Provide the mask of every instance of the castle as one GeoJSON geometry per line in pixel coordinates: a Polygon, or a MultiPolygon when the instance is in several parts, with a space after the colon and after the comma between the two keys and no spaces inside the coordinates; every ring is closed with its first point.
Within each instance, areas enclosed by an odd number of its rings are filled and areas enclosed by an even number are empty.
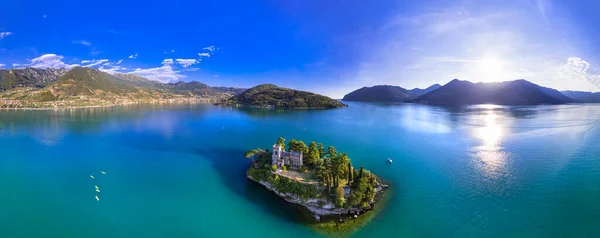
{"type": "Polygon", "coordinates": [[[303,165],[303,156],[302,152],[298,152],[292,151],[287,152],[281,145],[275,144],[273,145],[272,160],[272,164],[280,168],[285,165],[288,168],[297,170],[301,166],[303,165]]]}

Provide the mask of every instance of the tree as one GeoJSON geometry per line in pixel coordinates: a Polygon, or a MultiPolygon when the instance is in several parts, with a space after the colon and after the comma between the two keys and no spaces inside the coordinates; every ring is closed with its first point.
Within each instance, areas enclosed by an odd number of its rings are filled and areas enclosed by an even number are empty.
{"type": "Polygon", "coordinates": [[[330,158],[336,157],[337,156],[337,152],[335,148],[336,147],[330,146],[329,145],[327,153],[330,158]]]}
{"type": "Polygon", "coordinates": [[[363,178],[363,176],[364,170],[362,166],[360,168],[359,175],[359,179],[363,178]]]}
{"type": "Polygon", "coordinates": [[[254,150],[250,150],[245,153],[244,157],[249,159],[253,159],[257,156],[259,156],[263,153],[266,152],[262,149],[252,149],[254,150]]]}
{"type": "Polygon", "coordinates": [[[344,189],[340,186],[339,185],[336,189],[336,204],[339,208],[340,207],[344,206],[345,202],[344,193],[345,195],[344,189]]]}
{"type": "Polygon", "coordinates": [[[299,140],[295,140],[293,139],[288,142],[288,151],[292,151],[301,152],[305,154],[308,153],[308,148],[304,142],[299,140]]]}
{"type": "Polygon", "coordinates": [[[279,145],[283,148],[285,148],[285,139],[281,137],[279,137],[277,143],[277,145],[279,145]]]}
{"type": "Polygon", "coordinates": [[[348,184],[351,184],[353,180],[353,172],[354,168],[353,170],[352,165],[351,163],[348,163],[348,171],[347,169],[348,177],[348,184]]]}
{"type": "Polygon", "coordinates": [[[324,156],[326,153],[325,149],[322,143],[318,143],[317,146],[317,150],[318,148],[319,154],[320,156],[324,156]]]}
{"type": "Polygon", "coordinates": [[[327,180],[326,178],[327,182],[326,182],[327,184],[328,191],[329,195],[331,193],[332,181],[332,177],[330,173],[328,173],[326,174],[327,178],[326,176],[327,180]]]}
{"type": "Polygon", "coordinates": [[[308,148],[308,152],[304,158],[305,158],[305,161],[309,168],[312,169],[316,168],[317,162],[320,158],[319,151],[318,152],[317,146],[315,142],[311,142],[308,148]]]}

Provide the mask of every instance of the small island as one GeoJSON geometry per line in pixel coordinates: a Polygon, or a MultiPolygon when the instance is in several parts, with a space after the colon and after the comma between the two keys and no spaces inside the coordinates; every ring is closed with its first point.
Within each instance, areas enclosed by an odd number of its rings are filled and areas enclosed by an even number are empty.
{"type": "MultiPolygon", "coordinates": [[[[325,225],[319,228],[325,228],[333,226],[338,227],[343,223],[361,220],[363,216],[375,208],[385,195],[382,193],[389,187],[375,175],[362,167],[358,169],[354,168],[347,154],[337,152],[334,147],[330,146],[326,149],[321,143],[311,142],[308,147],[304,142],[297,140],[289,140],[286,150],[285,139],[280,137],[272,147],[272,151],[265,149],[256,149],[246,152],[245,157],[252,160],[252,165],[247,171],[247,178],[260,184],[284,199],[288,202],[302,206],[309,211],[317,224],[325,225]]],[[[361,224],[352,225],[364,225],[368,219],[363,219],[361,224]]]]}

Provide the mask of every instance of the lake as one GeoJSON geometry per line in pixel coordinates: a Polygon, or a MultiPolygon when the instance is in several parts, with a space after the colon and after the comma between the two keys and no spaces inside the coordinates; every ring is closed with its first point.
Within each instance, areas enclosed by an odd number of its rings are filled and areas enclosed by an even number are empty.
{"type": "Polygon", "coordinates": [[[348,154],[355,166],[363,166],[391,183],[392,189],[385,208],[365,227],[354,233],[352,237],[600,237],[600,105],[573,105],[522,107],[506,107],[483,105],[458,108],[445,108],[411,104],[398,105],[350,103],[348,108],[325,110],[234,109],[209,105],[137,106],[39,111],[0,111],[0,238],[61,237],[311,237],[320,235],[303,224],[293,209],[277,197],[245,178],[245,170],[251,163],[242,156],[246,150],[259,147],[268,148],[280,137],[322,142],[348,154]],[[95,185],[101,190],[96,201],[95,185]]]}

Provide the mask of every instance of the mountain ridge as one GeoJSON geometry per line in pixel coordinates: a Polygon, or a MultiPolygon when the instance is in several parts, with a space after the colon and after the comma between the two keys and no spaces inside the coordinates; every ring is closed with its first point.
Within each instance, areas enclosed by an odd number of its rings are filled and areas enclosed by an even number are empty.
{"type": "Polygon", "coordinates": [[[413,102],[436,105],[458,105],[481,104],[516,105],[562,104],[569,103],[575,103],[577,101],[564,95],[555,89],[540,86],[523,79],[511,81],[488,83],[472,83],[472,82],[455,79],[435,90],[416,98],[413,102]]]}
{"type": "Polygon", "coordinates": [[[145,102],[170,101],[216,101],[233,96],[240,89],[234,88],[221,88],[215,89],[205,84],[196,81],[188,82],[180,82],[165,84],[147,79],[133,74],[111,74],[95,69],[83,67],[75,67],[68,71],[52,69],[43,69],[27,68],[16,72],[8,70],[2,73],[12,75],[34,75],[34,77],[14,76],[1,78],[0,83],[7,85],[6,90],[0,90],[0,107],[73,107],[123,104],[145,102]],[[23,79],[16,84],[14,78],[23,79]]]}
{"type": "Polygon", "coordinates": [[[375,102],[409,102],[417,97],[421,95],[432,91],[442,86],[438,84],[434,84],[424,89],[416,88],[409,90],[399,86],[387,85],[377,85],[369,87],[364,87],[351,92],[345,95],[342,100],[345,101],[352,101],[375,102]]]}

